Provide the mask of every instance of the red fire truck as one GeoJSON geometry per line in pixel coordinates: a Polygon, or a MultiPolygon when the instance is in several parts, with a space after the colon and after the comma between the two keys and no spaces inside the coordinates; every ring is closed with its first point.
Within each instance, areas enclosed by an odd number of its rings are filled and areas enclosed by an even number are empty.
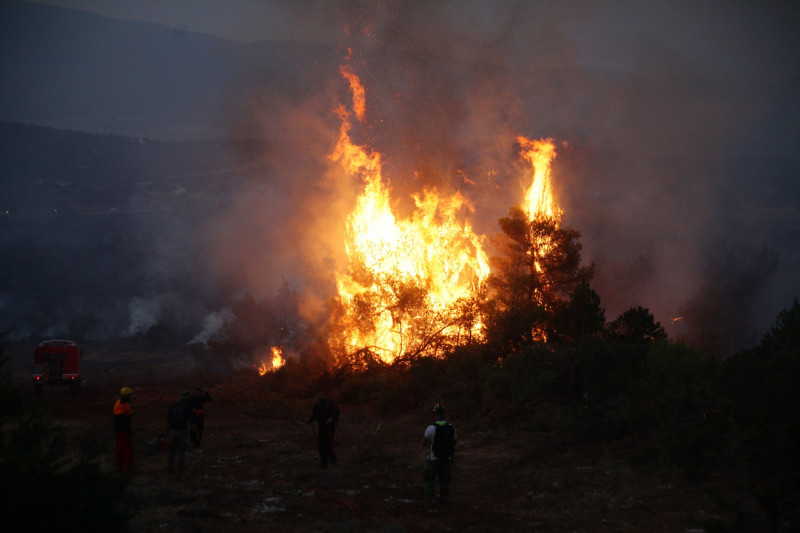
{"type": "Polygon", "coordinates": [[[81,383],[81,379],[79,371],[79,360],[82,354],[75,342],[67,340],[47,340],[38,344],[34,352],[34,365],[41,365],[39,372],[33,374],[34,390],[37,395],[42,393],[44,386],[67,385],[73,394],[77,393],[81,383]]]}

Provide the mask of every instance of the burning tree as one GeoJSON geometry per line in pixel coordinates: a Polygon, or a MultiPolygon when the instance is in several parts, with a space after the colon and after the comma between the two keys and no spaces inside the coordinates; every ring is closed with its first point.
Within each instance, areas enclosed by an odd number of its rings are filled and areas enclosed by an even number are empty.
{"type": "Polygon", "coordinates": [[[499,255],[492,258],[492,273],[488,280],[492,293],[486,309],[486,323],[488,340],[516,351],[523,345],[547,340],[554,327],[553,317],[568,304],[569,297],[581,283],[587,282],[592,278],[593,266],[581,266],[579,231],[561,226],[561,210],[556,207],[549,178],[550,164],[555,155],[555,148],[551,140],[532,141],[520,136],[518,140],[522,149],[522,157],[532,164],[534,173],[531,187],[526,195],[526,204],[522,207],[511,207],[508,217],[498,220],[501,231],[493,240],[499,255]]]}
{"type": "Polygon", "coordinates": [[[554,202],[549,166],[556,153],[552,140],[533,140],[517,137],[523,159],[529,162],[534,173],[522,207],[512,208],[508,217],[499,221],[502,232],[496,243],[502,255],[496,259],[491,277],[488,258],[483,249],[483,239],[459,218],[472,207],[458,192],[446,199],[430,188],[412,196],[416,208],[407,219],[398,219],[392,210],[389,191],[381,172],[381,155],[350,141],[351,120],[365,120],[365,89],[349,67],[341,67],[341,74],[348,80],[353,96],[352,113],[341,106],[339,139],[330,158],[340,163],[347,175],[361,180],[365,186],[346,222],[347,269],[336,276],[338,293],[333,306],[329,345],[339,364],[355,365],[374,356],[386,364],[422,355],[443,356],[457,346],[486,340],[487,326],[493,336],[518,348],[520,342],[544,341],[555,323],[553,318],[580,282],[591,278],[592,267],[580,267],[579,232],[560,226],[561,212],[554,202]],[[487,279],[494,293],[487,304],[487,279]]]}
{"type": "MultiPolygon", "coordinates": [[[[466,199],[457,193],[448,198],[440,197],[435,189],[413,195],[415,210],[410,217],[400,221],[393,213],[388,189],[382,177],[380,155],[350,141],[350,114],[343,107],[339,113],[342,120],[338,142],[331,158],[340,163],[348,174],[364,181],[364,188],[347,220],[346,251],[349,263],[346,271],[337,274],[338,293],[332,318],[330,346],[340,363],[366,349],[386,363],[423,354],[441,356],[453,347],[481,337],[482,325],[479,318],[478,305],[489,270],[487,257],[482,248],[482,239],[473,232],[469,222],[459,222],[459,214],[472,208],[466,199]]],[[[354,116],[360,121],[364,116],[364,91],[358,79],[349,69],[343,68],[341,73],[349,80],[354,97],[354,116]]]]}

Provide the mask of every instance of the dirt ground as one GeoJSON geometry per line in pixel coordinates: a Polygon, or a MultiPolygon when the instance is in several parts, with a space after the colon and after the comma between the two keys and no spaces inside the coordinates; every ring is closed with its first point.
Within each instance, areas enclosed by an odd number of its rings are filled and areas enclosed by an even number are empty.
{"type": "MultiPolygon", "coordinates": [[[[449,506],[430,513],[423,498],[422,473],[425,451],[421,445],[423,429],[431,420],[429,407],[381,418],[370,405],[342,405],[335,446],[339,464],[320,470],[314,434],[307,423],[314,397],[284,397],[269,390],[253,371],[228,376],[200,374],[189,370],[191,362],[173,354],[97,353],[84,360],[85,385],[74,397],[65,389],[52,389],[37,401],[50,402],[54,413],[73,431],[107,442],[104,467],[113,470],[112,408],[121,384],[133,387],[134,470],[128,490],[129,502],[136,513],[128,525],[131,532],[173,531],[404,532],[440,530],[466,532],[517,531],[568,532],[691,532],[734,531],[741,512],[759,514],[756,503],[736,495],[749,492],[722,477],[701,489],[675,472],[644,472],[625,465],[613,450],[575,448],[553,434],[522,426],[489,431],[484,415],[452,412],[449,417],[459,434],[449,506]],[[166,433],[166,411],[182,391],[199,386],[211,391],[213,401],[207,404],[206,433],[201,447],[190,446],[183,475],[167,473],[167,452],[156,445],[159,435],[166,433]]],[[[25,385],[25,353],[12,351],[17,383],[25,385]]]]}

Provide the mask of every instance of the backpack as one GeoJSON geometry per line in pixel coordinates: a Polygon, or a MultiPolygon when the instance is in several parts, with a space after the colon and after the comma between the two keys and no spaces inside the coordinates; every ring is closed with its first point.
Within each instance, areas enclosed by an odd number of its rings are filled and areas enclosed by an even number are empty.
{"type": "Polygon", "coordinates": [[[168,412],[167,422],[172,429],[185,429],[188,418],[188,407],[182,403],[177,403],[171,406],[168,412]]]}
{"type": "Polygon", "coordinates": [[[447,423],[443,424],[435,424],[435,433],[432,448],[433,454],[438,458],[448,458],[454,456],[454,441],[455,427],[447,423]]]}

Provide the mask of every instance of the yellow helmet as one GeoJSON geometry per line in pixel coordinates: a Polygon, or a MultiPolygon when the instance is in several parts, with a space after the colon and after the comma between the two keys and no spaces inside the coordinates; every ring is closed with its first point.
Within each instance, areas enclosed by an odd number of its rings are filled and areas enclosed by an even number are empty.
{"type": "Polygon", "coordinates": [[[133,392],[131,388],[126,386],[121,388],[120,393],[121,396],[132,395],[133,392]]]}

